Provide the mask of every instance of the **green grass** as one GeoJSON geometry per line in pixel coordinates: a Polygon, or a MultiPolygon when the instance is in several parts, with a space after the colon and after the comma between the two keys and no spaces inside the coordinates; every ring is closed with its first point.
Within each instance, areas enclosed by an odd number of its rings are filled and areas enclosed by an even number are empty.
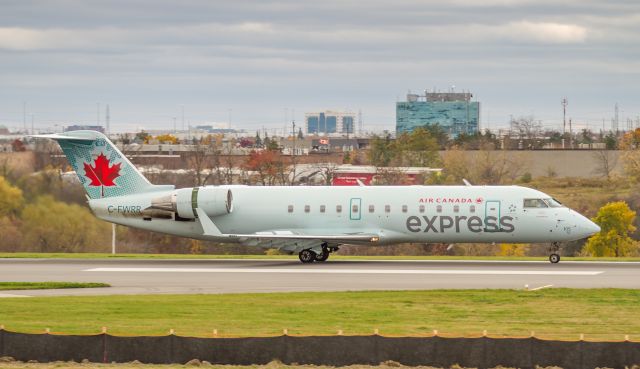
{"type": "Polygon", "coordinates": [[[282,334],[285,327],[290,335],[332,335],[341,329],[345,335],[372,334],[376,328],[382,336],[430,336],[435,328],[444,336],[479,336],[484,329],[492,337],[511,336],[528,336],[532,330],[540,338],[578,339],[582,332],[587,340],[622,340],[627,333],[632,340],[640,340],[640,290],[606,289],[545,289],[537,291],[500,290],[459,290],[293,293],[204,295],[156,295],[60,297],[34,297],[22,299],[0,299],[0,321],[8,330],[24,332],[43,332],[46,327],[56,333],[97,334],[104,325],[111,334],[121,335],[164,335],[174,328],[177,335],[211,337],[213,329],[217,329],[220,336],[272,336],[282,334]]]}
{"type": "MultiPolygon", "coordinates": [[[[119,254],[113,255],[109,253],[0,253],[0,258],[53,258],[86,259],[210,259],[214,260],[235,259],[288,259],[297,260],[297,255],[224,255],[202,254],[119,254]]],[[[332,255],[330,260],[469,260],[524,261],[548,261],[547,257],[525,257],[503,256],[409,256],[405,255],[387,256],[348,256],[347,255],[332,255]]],[[[571,257],[563,256],[562,261],[618,261],[622,262],[627,261],[640,262],[640,257],[571,257]]]]}
{"type": "Polygon", "coordinates": [[[81,288],[87,288],[110,287],[110,285],[105,283],[86,283],[64,282],[0,282],[0,291],[7,290],[25,290],[48,289],[58,289],[81,288]]]}

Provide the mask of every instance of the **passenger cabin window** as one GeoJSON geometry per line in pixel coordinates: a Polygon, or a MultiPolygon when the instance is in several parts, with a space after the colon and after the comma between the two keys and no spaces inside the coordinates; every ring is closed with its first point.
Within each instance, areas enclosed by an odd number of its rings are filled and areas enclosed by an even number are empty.
{"type": "Polygon", "coordinates": [[[310,211],[310,205],[305,205],[304,209],[305,213],[309,213],[310,211]]]}
{"type": "Polygon", "coordinates": [[[408,209],[407,205],[402,205],[402,211],[403,213],[407,213],[408,209]]]}
{"type": "Polygon", "coordinates": [[[454,205],[453,209],[454,213],[458,213],[459,211],[459,205],[454,205]]]}
{"type": "Polygon", "coordinates": [[[368,207],[370,213],[374,213],[375,209],[375,206],[373,205],[369,205],[369,209],[368,207]]]}
{"type": "Polygon", "coordinates": [[[471,205],[470,207],[470,211],[471,213],[475,213],[476,208],[475,205],[471,205]]]}
{"type": "Polygon", "coordinates": [[[337,213],[341,213],[342,211],[342,207],[341,205],[337,205],[336,207],[336,211],[337,213]]]}
{"type": "Polygon", "coordinates": [[[437,205],[436,210],[439,214],[440,213],[442,212],[442,205],[437,205]]]}
{"type": "Polygon", "coordinates": [[[524,199],[523,207],[526,208],[547,208],[548,206],[546,202],[544,200],[540,199],[524,199]]]}
{"type": "Polygon", "coordinates": [[[385,213],[390,213],[390,205],[385,205],[385,213]]]}
{"type": "Polygon", "coordinates": [[[352,204],[352,213],[358,213],[359,209],[358,210],[358,205],[354,204],[353,206],[352,204]]]}
{"type": "Polygon", "coordinates": [[[292,213],[294,209],[293,205],[288,205],[288,212],[291,213],[292,213]]]}
{"type": "Polygon", "coordinates": [[[326,209],[326,206],[325,205],[321,205],[320,207],[320,211],[321,213],[325,213],[326,209]]]}
{"type": "Polygon", "coordinates": [[[420,213],[424,213],[425,209],[425,206],[423,205],[419,205],[419,211],[420,213]]]}

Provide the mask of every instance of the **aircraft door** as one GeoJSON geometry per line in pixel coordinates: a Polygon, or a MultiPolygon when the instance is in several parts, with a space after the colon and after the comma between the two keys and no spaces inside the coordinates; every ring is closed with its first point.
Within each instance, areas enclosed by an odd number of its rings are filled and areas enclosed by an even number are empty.
{"type": "Polygon", "coordinates": [[[359,198],[352,198],[350,201],[350,219],[353,220],[360,220],[361,218],[361,199],[359,198]]]}
{"type": "Polygon", "coordinates": [[[501,211],[500,207],[501,205],[500,201],[494,200],[490,200],[485,202],[485,217],[484,221],[485,227],[484,232],[498,232],[501,230],[500,221],[501,211]]]}

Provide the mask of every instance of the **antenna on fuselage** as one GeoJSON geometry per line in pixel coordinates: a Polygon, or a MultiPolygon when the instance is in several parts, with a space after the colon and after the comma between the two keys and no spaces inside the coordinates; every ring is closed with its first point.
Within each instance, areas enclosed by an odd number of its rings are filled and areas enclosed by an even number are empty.
{"type": "Polygon", "coordinates": [[[465,186],[473,186],[469,181],[463,178],[462,181],[464,182],[465,186]]]}
{"type": "Polygon", "coordinates": [[[366,186],[360,179],[356,179],[356,181],[359,187],[360,186],[366,186]]]}

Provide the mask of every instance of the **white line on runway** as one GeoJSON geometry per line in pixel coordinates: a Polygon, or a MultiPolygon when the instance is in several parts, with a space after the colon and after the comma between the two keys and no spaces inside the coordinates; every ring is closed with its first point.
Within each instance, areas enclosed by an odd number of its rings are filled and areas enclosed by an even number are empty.
{"type": "Polygon", "coordinates": [[[26,297],[30,297],[27,295],[22,295],[12,294],[0,293],[0,298],[15,298],[26,297]]]}
{"type": "Polygon", "coordinates": [[[530,291],[535,291],[547,288],[553,287],[553,285],[546,285],[542,286],[530,289],[530,291]]]}
{"type": "Polygon", "coordinates": [[[304,269],[290,268],[292,269],[276,268],[263,269],[249,268],[173,268],[117,267],[102,267],[83,270],[91,272],[140,272],[163,273],[277,273],[306,274],[413,274],[478,275],[553,275],[580,276],[599,275],[604,271],[543,270],[457,270],[453,269],[449,270],[442,269],[422,270],[398,269],[319,269],[312,268],[304,269]]]}

